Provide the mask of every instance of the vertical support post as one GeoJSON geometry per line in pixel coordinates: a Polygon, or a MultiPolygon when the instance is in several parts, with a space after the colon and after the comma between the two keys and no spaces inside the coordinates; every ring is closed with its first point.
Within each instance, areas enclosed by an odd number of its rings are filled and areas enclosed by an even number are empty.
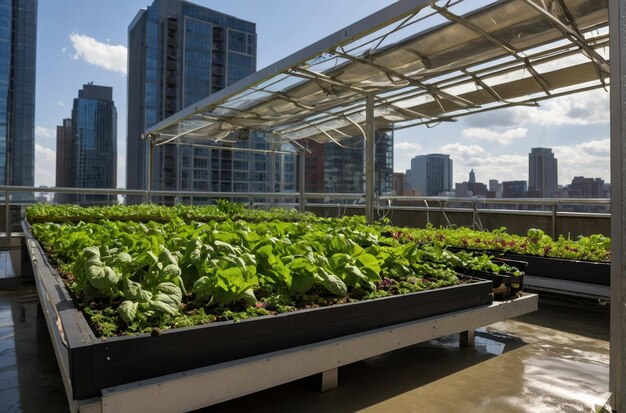
{"type": "MultiPolygon", "coordinates": [[[[269,192],[273,194],[276,192],[276,152],[275,154],[276,146],[275,142],[270,144],[269,165],[268,169],[269,173],[269,192]]],[[[274,208],[276,200],[272,195],[269,200],[270,202],[270,208],[274,208]]]]}
{"type": "Polygon", "coordinates": [[[148,203],[152,204],[152,194],[151,196],[153,177],[154,154],[154,149],[155,147],[153,138],[150,138],[149,143],[150,147],[149,154],[149,160],[148,181],[146,186],[148,193],[148,203]]]}
{"type": "Polygon", "coordinates": [[[477,221],[477,201],[475,197],[474,197],[472,201],[473,207],[473,215],[472,228],[474,231],[477,221]]]}
{"type": "Polygon", "coordinates": [[[300,192],[299,203],[299,211],[304,213],[306,209],[305,190],[305,159],[306,155],[304,150],[300,150],[298,153],[299,167],[299,188],[300,192]]]}
{"type": "Polygon", "coordinates": [[[468,330],[460,333],[460,346],[465,347],[473,347],[475,344],[475,331],[473,330],[468,330]]]}
{"type": "Polygon", "coordinates": [[[180,194],[182,190],[182,157],[183,147],[178,139],[176,142],[177,160],[176,170],[177,169],[176,175],[177,181],[176,183],[177,187],[177,195],[174,200],[174,205],[181,203],[182,205],[182,198],[180,194]]]}
{"type": "Polygon", "coordinates": [[[333,369],[329,370],[320,373],[321,378],[320,389],[321,393],[338,387],[338,368],[333,369]]]}
{"type": "Polygon", "coordinates": [[[610,58],[610,120],[611,128],[610,146],[612,195],[611,200],[611,270],[610,293],[611,299],[610,330],[610,357],[609,390],[612,394],[612,407],[617,411],[626,412],[626,299],[626,272],[624,268],[626,261],[626,239],[623,235],[626,230],[626,190],[624,176],[626,172],[626,120],[623,115],[626,108],[626,3],[622,0],[610,0],[609,5],[610,58]]]}
{"type": "Polygon", "coordinates": [[[366,123],[365,127],[366,169],[366,178],[365,209],[367,222],[370,224],[374,222],[374,202],[375,184],[374,180],[375,176],[374,172],[375,152],[375,136],[374,113],[374,95],[366,95],[366,123]]]}
{"type": "Polygon", "coordinates": [[[557,215],[558,205],[555,201],[552,206],[552,219],[551,223],[552,229],[551,227],[552,233],[552,239],[555,240],[557,239],[557,228],[556,224],[557,220],[557,215]]]}
{"type": "Polygon", "coordinates": [[[5,190],[5,217],[6,239],[6,243],[7,247],[10,246],[11,240],[11,236],[10,215],[10,192],[7,190],[5,190]]]}

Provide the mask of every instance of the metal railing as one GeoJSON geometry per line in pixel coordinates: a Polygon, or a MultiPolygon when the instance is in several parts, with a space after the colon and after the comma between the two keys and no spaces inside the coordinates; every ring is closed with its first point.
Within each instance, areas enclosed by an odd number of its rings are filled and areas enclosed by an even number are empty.
{"type": "MultiPolygon", "coordinates": [[[[251,207],[258,208],[279,207],[318,211],[332,212],[337,215],[365,213],[365,195],[361,193],[308,193],[230,192],[168,191],[116,189],[91,189],[77,188],[0,186],[0,194],[4,194],[4,217],[5,237],[11,239],[11,207],[23,207],[36,202],[35,194],[99,195],[103,197],[101,204],[116,204],[125,203],[131,196],[135,197],[132,203],[205,204],[216,199],[226,199],[240,202],[244,199],[251,207]]],[[[374,208],[380,218],[405,212],[425,214],[425,223],[430,223],[434,214],[441,214],[446,225],[457,224],[449,220],[449,215],[460,214],[471,214],[471,226],[476,229],[484,230],[481,219],[491,215],[509,216],[543,217],[550,221],[549,233],[556,238],[558,220],[562,218],[583,218],[605,220],[610,218],[610,198],[604,198],[483,198],[425,197],[384,196],[376,199],[374,208]],[[607,212],[579,212],[566,210],[570,208],[579,209],[583,207],[603,209],[607,212]]]]}

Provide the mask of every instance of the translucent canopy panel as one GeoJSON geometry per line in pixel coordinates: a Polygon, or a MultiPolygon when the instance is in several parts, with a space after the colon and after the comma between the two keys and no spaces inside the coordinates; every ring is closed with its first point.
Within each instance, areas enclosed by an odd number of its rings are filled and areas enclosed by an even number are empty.
{"type": "Polygon", "coordinates": [[[377,128],[394,129],[453,120],[458,117],[478,112],[517,105],[536,105],[538,101],[560,95],[607,86],[609,74],[608,55],[608,0],[448,0],[444,1],[402,0],[208,97],[148,129],[144,135],[159,144],[184,136],[188,139],[230,140],[234,135],[256,129],[282,142],[311,138],[321,143],[334,142],[340,144],[342,139],[363,134],[365,118],[365,96],[375,96],[374,122],[377,128]]]}

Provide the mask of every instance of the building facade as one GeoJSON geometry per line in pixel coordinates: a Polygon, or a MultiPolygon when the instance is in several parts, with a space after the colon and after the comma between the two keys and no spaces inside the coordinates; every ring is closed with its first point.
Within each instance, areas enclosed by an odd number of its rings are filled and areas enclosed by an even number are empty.
{"type": "MultiPolygon", "coordinates": [[[[57,126],[56,131],[56,163],[55,186],[58,187],[71,187],[73,184],[71,178],[71,159],[73,139],[72,130],[72,118],[67,118],[62,120],[62,125],[57,126]]],[[[68,203],[72,201],[72,195],[60,193],[54,194],[56,203],[68,203]]]]}
{"type": "MultiPolygon", "coordinates": [[[[37,0],[0,0],[0,184],[5,185],[34,186],[34,134],[37,26],[37,0]]],[[[15,194],[14,198],[28,198],[28,194],[15,194]]]]}
{"type": "Polygon", "coordinates": [[[605,187],[605,182],[600,178],[587,178],[580,176],[578,176],[573,178],[568,191],[569,198],[603,198],[608,197],[608,193],[605,187]]]}
{"type": "Polygon", "coordinates": [[[550,198],[557,197],[558,185],[558,175],[557,160],[552,152],[551,148],[532,148],[529,157],[529,169],[528,196],[535,198],[550,198]]]}
{"type": "Polygon", "coordinates": [[[503,189],[502,196],[504,198],[521,198],[526,197],[527,191],[527,181],[503,181],[502,184],[503,189]]]}
{"type": "Polygon", "coordinates": [[[429,154],[427,155],[421,155],[414,157],[411,161],[411,167],[407,172],[407,185],[419,196],[437,196],[445,192],[449,192],[453,190],[452,182],[453,176],[453,162],[447,154],[429,154]]]}
{"type": "MultiPolygon", "coordinates": [[[[321,144],[314,141],[305,141],[304,143],[309,151],[305,157],[305,191],[319,193],[365,193],[365,145],[362,137],[353,137],[341,140],[341,146],[334,143],[321,144]]],[[[375,164],[374,168],[375,190],[378,195],[391,195],[393,191],[393,132],[385,132],[377,131],[375,135],[375,164]]]]}
{"type": "MultiPolygon", "coordinates": [[[[127,189],[146,189],[149,176],[149,144],[141,138],[145,129],[254,72],[256,68],[256,24],[181,0],[156,0],[145,10],[140,10],[128,29],[128,68],[127,189]]],[[[152,189],[175,191],[268,192],[272,187],[272,180],[267,178],[274,171],[288,170],[293,164],[294,171],[280,178],[274,186],[295,189],[295,157],[246,153],[220,148],[222,146],[268,150],[272,147],[261,134],[251,133],[248,139],[228,144],[222,144],[209,141],[195,142],[195,146],[168,144],[156,147],[153,152],[152,189]]]]}
{"type": "MultiPolygon", "coordinates": [[[[80,188],[117,188],[117,112],[112,97],[112,87],[85,84],[73,102],[71,119],[65,119],[62,126],[57,126],[57,186],[80,188]]],[[[84,204],[108,203],[115,198],[102,195],[71,195],[57,197],[57,202],[68,202],[84,204]]]]}

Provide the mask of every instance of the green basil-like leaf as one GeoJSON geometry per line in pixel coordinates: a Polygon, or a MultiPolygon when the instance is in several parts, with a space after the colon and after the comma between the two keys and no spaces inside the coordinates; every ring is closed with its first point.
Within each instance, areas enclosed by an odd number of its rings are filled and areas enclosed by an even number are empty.
{"type": "Polygon", "coordinates": [[[345,296],[347,293],[347,287],[343,281],[336,275],[332,273],[328,272],[323,268],[320,267],[318,274],[323,278],[322,284],[328,291],[335,295],[340,296],[345,296]]]}
{"type": "Polygon", "coordinates": [[[163,293],[169,296],[178,304],[180,304],[182,300],[182,293],[180,288],[171,282],[165,282],[160,284],[154,289],[160,293],[163,293]]]}
{"type": "Polygon", "coordinates": [[[161,292],[155,294],[150,302],[150,307],[156,310],[173,316],[177,314],[179,310],[178,304],[171,296],[161,292]]]}
{"type": "Polygon", "coordinates": [[[247,289],[243,294],[242,299],[247,305],[252,306],[256,305],[257,301],[257,299],[252,289],[247,289]]]}
{"type": "Polygon", "coordinates": [[[118,307],[117,311],[121,318],[128,324],[132,323],[132,321],[136,318],[138,309],[138,304],[139,303],[127,300],[122,302],[118,307]]]}
{"type": "Polygon", "coordinates": [[[309,291],[313,287],[315,280],[314,276],[312,274],[305,272],[301,272],[299,273],[292,273],[291,290],[296,293],[305,293],[309,291]]]}
{"type": "Polygon", "coordinates": [[[196,280],[193,285],[192,290],[195,294],[211,294],[213,290],[214,286],[213,280],[207,276],[203,276],[196,280]]]}
{"type": "Polygon", "coordinates": [[[123,283],[123,294],[126,299],[139,302],[148,302],[152,297],[152,293],[149,291],[141,289],[141,284],[124,278],[123,283]]]}
{"type": "Polygon", "coordinates": [[[163,270],[163,275],[165,279],[170,280],[171,280],[181,275],[181,269],[175,264],[168,264],[163,270]]]}

